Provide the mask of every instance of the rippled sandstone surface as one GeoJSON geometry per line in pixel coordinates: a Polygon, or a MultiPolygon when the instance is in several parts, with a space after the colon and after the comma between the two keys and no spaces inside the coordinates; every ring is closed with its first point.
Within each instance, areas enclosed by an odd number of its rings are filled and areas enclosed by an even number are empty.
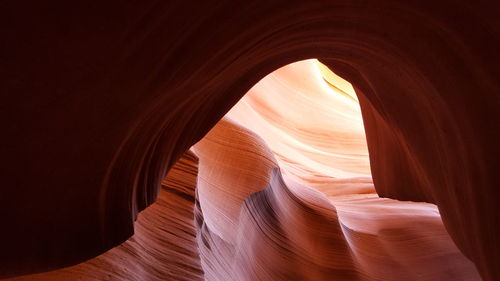
{"type": "MultiPolygon", "coordinates": [[[[5,43],[0,48],[2,102],[0,108],[2,135],[0,142],[2,188],[0,194],[3,230],[0,234],[0,277],[7,277],[53,270],[83,262],[125,242],[133,234],[134,222],[139,212],[161,197],[161,183],[166,173],[189,148],[203,137],[256,82],[279,67],[299,60],[315,57],[353,84],[361,106],[375,191],[379,196],[396,200],[435,203],[445,229],[461,253],[473,262],[483,280],[497,280],[500,275],[500,221],[497,167],[499,158],[500,74],[498,53],[500,26],[497,15],[500,11],[498,2],[436,1],[275,1],[271,3],[222,1],[216,3],[148,2],[130,4],[113,1],[102,3],[52,1],[27,5],[13,1],[3,3],[0,12],[0,32],[5,43]]],[[[351,253],[353,262],[366,264],[364,274],[349,268],[350,260],[340,267],[347,276],[382,274],[382,266],[369,265],[371,259],[354,253],[368,250],[361,247],[351,253]]],[[[347,223],[350,214],[326,194],[336,208],[338,221],[347,223]]],[[[286,187],[303,186],[308,179],[282,177],[286,187]]],[[[283,186],[278,172],[266,175],[271,186],[283,186]]],[[[234,221],[238,195],[234,194],[235,200],[225,209],[234,221]]],[[[385,241],[398,238],[383,235],[372,240],[365,236],[362,241],[385,241]]],[[[353,249],[355,242],[339,241],[339,248],[353,249]]],[[[232,250],[225,240],[217,242],[225,252],[232,250]]],[[[443,251],[455,253],[445,237],[443,251]]],[[[304,263],[298,256],[294,261],[299,272],[304,263]]],[[[459,256],[455,269],[466,270],[467,266],[458,266],[464,257],[459,256]]],[[[252,202],[241,213],[252,214],[252,202]]],[[[199,202],[208,226],[210,220],[199,202]]],[[[310,268],[324,262],[319,257],[310,268]]],[[[230,237],[231,243],[238,243],[238,237],[230,237]]],[[[259,187],[259,191],[277,188],[259,187]]],[[[259,192],[256,196],[273,197],[259,192]]],[[[279,236],[289,230],[279,229],[279,236]]]]}
{"type": "Polygon", "coordinates": [[[437,208],[432,204],[391,200],[378,197],[371,181],[366,143],[359,105],[351,87],[339,88],[344,81],[329,72],[315,59],[291,64],[277,70],[257,83],[210,132],[177,162],[164,179],[157,202],[140,214],[135,229],[135,235],[123,244],[96,258],[70,268],[18,278],[16,280],[59,280],[72,279],[95,280],[257,280],[446,280],[480,280],[474,264],[460,253],[444,228],[437,208]]]}

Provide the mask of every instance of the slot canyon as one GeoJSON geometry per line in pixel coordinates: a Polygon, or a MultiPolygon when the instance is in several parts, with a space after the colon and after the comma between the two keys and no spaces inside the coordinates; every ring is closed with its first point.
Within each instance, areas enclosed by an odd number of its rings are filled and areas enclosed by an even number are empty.
{"type": "Polygon", "coordinates": [[[500,178],[496,173],[500,163],[500,1],[394,1],[390,0],[236,1],[53,1],[5,1],[0,4],[0,33],[4,43],[0,45],[1,94],[1,187],[0,279],[17,281],[38,280],[248,280],[351,280],[410,281],[425,280],[500,281],[500,178]]]}

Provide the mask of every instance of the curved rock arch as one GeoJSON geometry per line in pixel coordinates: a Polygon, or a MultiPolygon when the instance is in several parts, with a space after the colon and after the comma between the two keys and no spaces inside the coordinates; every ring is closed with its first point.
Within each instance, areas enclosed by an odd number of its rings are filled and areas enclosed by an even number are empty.
{"type": "Polygon", "coordinates": [[[10,231],[1,234],[3,252],[1,277],[53,269],[81,262],[122,242],[130,236],[137,213],[155,200],[162,177],[184,151],[203,136],[253,84],[276,68],[298,60],[316,57],[356,86],[364,118],[375,184],[379,195],[397,199],[432,202],[438,205],[446,227],[458,246],[476,265],[485,280],[494,280],[498,275],[500,216],[496,209],[498,179],[495,175],[499,149],[498,116],[500,109],[498,75],[497,55],[499,26],[495,16],[498,6],[459,4],[449,1],[435,3],[376,1],[357,2],[347,1],[282,2],[237,4],[230,1],[199,5],[196,10],[184,3],[145,3],[138,6],[109,3],[96,7],[86,3],[55,3],[25,8],[13,2],[3,9],[3,21],[12,28],[3,32],[5,40],[14,44],[5,47],[5,69],[9,69],[3,84],[7,110],[2,112],[6,138],[3,145],[5,185],[18,188],[2,191],[5,220],[10,231]],[[27,16],[23,22],[13,16],[21,11],[27,16]],[[42,203],[45,199],[55,204],[42,203]]]}

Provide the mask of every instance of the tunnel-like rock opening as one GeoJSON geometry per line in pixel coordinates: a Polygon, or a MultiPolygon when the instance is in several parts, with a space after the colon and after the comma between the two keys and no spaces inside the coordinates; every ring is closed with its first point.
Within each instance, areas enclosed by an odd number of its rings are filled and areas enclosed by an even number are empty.
{"type": "Polygon", "coordinates": [[[197,190],[199,204],[197,213],[198,245],[205,280],[480,280],[475,267],[456,247],[444,227],[436,206],[428,203],[393,200],[377,196],[371,180],[368,155],[360,110],[356,95],[349,84],[314,59],[289,64],[275,71],[258,82],[192,149],[199,159],[197,190]]]}
{"type": "Polygon", "coordinates": [[[371,179],[366,141],[358,100],[351,85],[316,60],[306,60],[284,66],[263,78],[196,144],[180,158],[164,179],[156,202],[142,212],[135,224],[135,234],[124,243],[97,257],[75,266],[50,272],[19,277],[14,280],[203,280],[441,280],[451,278],[455,280],[480,280],[473,264],[460,253],[444,228],[436,206],[431,204],[387,199],[377,196],[371,179]]]}
{"type": "Polygon", "coordinates": [[[191,146],[202,138],[257,81],[277,68],[298,60],[315,57],[353,84],[361,105],[375,187],[380,196],[394,199],[436,203],[448,233],[462,253],[473,262],[484,280],[496,280],[500,275],[498,263],[500,259],[497,164],[500,157],[499,140],[500,91],[498,2],[471,3],[467,1],[342,1],[275,1],[271,3],[220,1],[216,4],[199,2],[194,10],[192,4],[179,1],[125,4],[112,1],[96,4],[82,1],[37,3],[5,2],[0,10],[1,34],[6,43],[0,47],[2,65],[1,146],[3,187],[0,192],[3,230],[0,234],[0,278],[51,270],[76,264],[98,255],[128,239],[133,234],[133,223],[138,213],[156,200],[164,175],[191,146]]]}

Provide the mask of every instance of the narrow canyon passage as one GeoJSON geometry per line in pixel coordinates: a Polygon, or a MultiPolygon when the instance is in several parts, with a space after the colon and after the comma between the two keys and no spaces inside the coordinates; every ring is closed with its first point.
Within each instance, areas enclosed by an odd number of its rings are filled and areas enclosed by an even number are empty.
{"type": "Polygon", "coordinates": [[[316,60],[305,60],[288,65],[271,73],[254,86],[203,139],[186,152],[164,179],[158,201],[141,213],[135,225],[135,234],[126,242],[102,255],[73,267],[40,274],[18,277],[11,280],[392,280],[481,280],[475,267],[457,248],[445,230],[436,205],[380,198],[376,193],[371,178],[367,144],[358,100],[352,86],[316,60]]]}
{"type": "Polygon", "coordinates": [[[474,265],[460,253],[444,228],[437,207],[432,204],[378,198],[372,183],[366,142],[359,104],[352,86],[316,60],[307,60],[285,66],[268,75],[253,87],[209,133],[204,139],[194,146],[194,152],[199,158],[198,194],[204,221],[198,234],[205,243],[200,245],[201,259],[206,279],[211,280],[481,280],[474,265]],[[212,249],[226,249],[219,252],[212,249]]]}
{"type": "Polygon", "coordinates": [[[473,280],[500,281],[500,179],[498,172],[500,153],[500,1],[443,0],[439,1],[350,0],[196,1],[55,1],[3,1],[0,10],[0,123],[0,214],[0,277],[29,280],[329,280],[335,277],[341,280],[473,280]],[[344,106],[333,112],[334,101],[342,101],[344,106]],[[358,101],[364,126],[359,121],[358,101]],[[243,102],[225,116],[244,96],[243,102]]]}

